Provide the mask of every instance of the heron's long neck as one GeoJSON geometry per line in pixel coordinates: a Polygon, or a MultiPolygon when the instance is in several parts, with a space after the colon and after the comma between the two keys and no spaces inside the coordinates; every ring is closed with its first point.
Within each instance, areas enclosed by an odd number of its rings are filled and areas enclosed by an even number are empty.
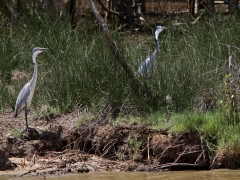
{"type": "Polygon", "coordinates": [[[35,61],[34,66],[34,71],[33,76],[31,82],[33,88],[35,88],[36,83],[37,79],[37,64],[35,61]]]}
{"type": "Polygon", "coordinates": [[[155,39],[157,49],[158,47],[159,49],[159,43],[158,39],[155,39]]]}
{"type": "Polygon", "coordinates": [[[159,51],[159,43],[158,39],[155,39],[156,45],[155,51],[157,55],[159,51]]]}

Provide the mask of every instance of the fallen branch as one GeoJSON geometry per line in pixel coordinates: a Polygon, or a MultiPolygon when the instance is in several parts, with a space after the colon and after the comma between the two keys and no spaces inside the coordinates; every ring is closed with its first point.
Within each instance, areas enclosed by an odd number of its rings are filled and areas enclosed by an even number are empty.
{"type": "Polygon", "coordinates": [[[105,147],[103,149],[104,153],[100,156],[103,157],[107,154],[109,150],[118,140],[116,139],[111,140],[106,146],[105,144],[105,147]]]}
{"type": "Polygon", "coordinates": [[[34,171],[32,170],[30,170],[18,176],[21,177],[30,173],[34,171]]]}
{"type": "Polygon", "coordinates": [[[155,166],[155,168],[161,169],[174,167],[178,166],[182,167],[181,166],[187,167],[185,166],[196,167],[203,167],[203,166],[198,164],[184,163],[165,163],[167,164],[163,164],[155,166]]]}
{"type": "Polygon", "coordinates": [[[191,22],[192,25],[196,24],[200,19],[204,13],[203,11],[193,22],[191,22]]]}
{"type": "Polygon", "coordinates": [[[122,55],[120,54],[115,42],[112,39],[107,25],[104,20],[100,14],[97,10],[92,0],[89,0],[91,8],[97,20],[101,25],[106,39],[108,44],[109,45],[111,50],[113,54],[116,58],[117,60],[127,73],[130,77],[131,78],[136,78],[136,76],[132,69],[131,68],[127,63],[122,55]]]}
{"type": "Polygon", "coordinates": [[[130,80],[130,84],[132,89],[136,95],[143,95],[148,97],[146,104],[147,103],[152,105],[152,107],[156,107],[157,102],[158,104],[159,95],[156,95],[158,94],[152,92],[150,87],[146,84],[143,84],[139,81],[138,76],[132,69],[131,66],[130,67],[122,54],[120,54],[120,53],[116,45],[116,44],[111,37],[108,27],[104,20],[100,14],[97,10],[92,0],[89,0],[90,6],[97,20],[100,24],[102,27],[105,38],[107,42],[114,57],[115,57],[114,60],[116,60],[122,67],[124,69],[130,80]]]}
{"type": "Polygon", "coordinates": [[[201,157],[204,153],[204,150],[202,150],[202,151],[199,155],[194,164],[198,164],[197,163],[201,157]]]}
{"type": "Polygon", "coordinates": [[[182,156],[183,155],[184,155],[187,149],[187,148],[186,146],[183,152],[179,154],[178,158],[173,162],[176,163],[177,163],[177,162],[182,156]]]}
{"type": "Polygon", "coordinates": [[[216,164],[216,162],[215,164],[217,157],[218,159],[218,153],[216,153],[215,157],[214,157],[210,166],[209,169],[214,169],[216,164]]]}

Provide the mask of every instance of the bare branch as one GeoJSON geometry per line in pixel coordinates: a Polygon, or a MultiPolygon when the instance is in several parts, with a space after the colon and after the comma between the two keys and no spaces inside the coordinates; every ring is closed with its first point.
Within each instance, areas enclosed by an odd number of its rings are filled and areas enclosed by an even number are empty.
{"type": "Polygon", "coordinates": [[[103,4],[101,0],[97,0],[97,1],[101,6],[103,9],[109,12],[114,15],[121,16],[119,15],[124,15],[120,13],[112,10],[108,8],[103,4]]]}
{"type": "MultiPolygon", "coordinates": [[[[123,16],[130,16],[130,15],[127,15],[129,14],[114,11],[108,8],[103,4],[101,0],[97,0],[97,1],[101,6],[103,9],[114,15],[115,15],[122,20],[123,20],[123,16]]],[[[132,16],[130,17],[138,18],[142,15],[141,14],[137,14],[136,16],[131,15],[132,16]]],[[[130,7],[134,8],[137,8],[138,5],[134,4],[134,5],[130,7]]]]}

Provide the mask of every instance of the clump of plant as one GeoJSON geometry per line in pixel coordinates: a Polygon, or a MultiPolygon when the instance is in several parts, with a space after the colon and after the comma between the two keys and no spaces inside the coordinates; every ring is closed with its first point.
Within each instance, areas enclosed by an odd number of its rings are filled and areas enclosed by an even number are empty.
{"type": "Polygon", "coordinates": [[[11,135],[14,137],[12,138],[17,138],[21,137],[22,133],[22,130],[18,129],[14,129],[13,131],[12,129],[11,135]]]}
{"type": "Polygon", "coordinates": [[[130,139],[129,144],[128,150],[129,156],[129,158],[135,161],[137,160],[141,160],[142,156],[141,151],[142,141],[137,139],[137,137],[134,137],[130,139]]]}

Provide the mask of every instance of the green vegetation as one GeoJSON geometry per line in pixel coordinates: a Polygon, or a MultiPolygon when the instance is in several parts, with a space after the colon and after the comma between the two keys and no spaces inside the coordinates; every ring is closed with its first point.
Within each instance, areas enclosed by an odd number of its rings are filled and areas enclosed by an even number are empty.
{"type": "MultiPolygon", "coordinates": [[[[170,129],[173,133],[192,132],[199,132],[205,140],[216,139],[218,148],[222,149],[227,148],[234,150],[239,150],[239,124],[237,107],[233,110],[229,105],[231,100],[226,86],[228,71],[228,48],[220,43],[240,47],[240,35],[239,20],[235,17],[222,17],[221,21],[212,21],[199,22],[195,25],[185,24],[176,26],[168,25],[168,29],[158,36],[162,42],[154,74],[149,77],[141,77],[140,81],[150,87],[153,93],[160,97],[154,105],[148,104],[148,97],[144,94],[132,93],[131,83],[124,70],[115,60],[108,47],[103,36],[101,28],[92,24],[87,19],[73,31],[70,24],[62,19],[54,18],[50,19],[40,13],[34,16],[30,15],[22,18],[23,23],[11,31],[7,28],[0,28],[0,110],[13,109],[19,92],[25,82],[31,78],[33,71],[30,52],[34,46],[48,47],[50,52],[39,55],[37,59],[39,72],[36,89],[33,100],[33,108],[38,112],[45,105],[60,112],[69,112],[75,107],[94,108],[94,112],[113,114],[119,112],[116,122],[123,121],[151,123],[155,129],[170,129]],[[201,107],[210,105],[200,100],[207,95],[214,104],[214,112],[200,112],[197,110],[207,110],[201,107]],[[171,116],[166,119],[167,105],[165,98],[168,94],[172,97],[171,110],[171,116]],[[234,117],[230,117],[231,111],[235,112],[234,117]]],[[[134,70],[137,71],[139,65],[153,50],[155,45],[153,39],[154,25],[150,32],[147,30],[131,35],[110,30],[118,47],[134,70]]],[[[88,120],[88,115],[79,120],[80,124],[88,120]]],[[[236,56],[237,63],[239,53],[236,48],[232,48],[236,56]]],[[[6,22],[1,18],[1,27],[5,27],[6,22]]]]}
{"type": "Polygon", "coordinates": [[[14,129],[11,134],[13,137],[14,138],[19,138],[22,134],[22,130],[18,129],[14,129]]]}

